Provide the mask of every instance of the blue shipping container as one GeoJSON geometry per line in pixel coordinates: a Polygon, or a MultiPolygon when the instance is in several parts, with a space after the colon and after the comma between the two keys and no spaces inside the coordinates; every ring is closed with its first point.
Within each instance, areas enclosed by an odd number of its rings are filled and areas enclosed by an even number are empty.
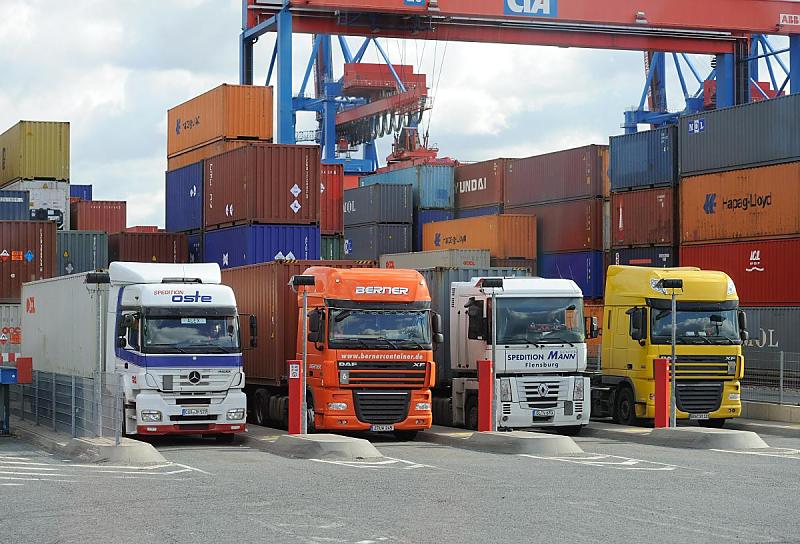
{"type": "Polygon", "coordinates": [[[457,209],[455,213],[456,219],[460,219],[467,218],[485,216],[491,216],[503,214],[504,207],[501,203],[500,205],[476,208],[464,209],[457,209]]]}
{"type": "Polygon", "coordinates": [[[166,173],[166,231],[171,232],[181,232],[199,230],[203,227],[203,162],[198,162],[166,173]]]}
{"type": "Polygon", "coordinates": [[[187,237],[189,256],[189,263],[204,263],[203,246],[203,236],[199,233],[192,234],[187,237]]]}
{"type": "Polygon", "coordinates": [[[279,260],[318,260],[320,256],[320,231],[318,226],[294,225],[247,225],[243,226],[209,231],[204,234],[203,256],[207,262],[216,262],[223,268],[229,268],[279,260]]]}
{"type": "Polygon", "coordinates": [[[7,221],[26,221],[30,220],[29,202],[29,193],[26,191],[0,191],[0,220],[7,221]]]}
{"type": "Polygon", "coordinates": [[[628,135],[617,136],[610,139],[610,174],[611,190],[615,192],[628,190],[662,186],[672,186],[678,182],[678,152],[677,127],[672,126],[628,135]]]}
{"type": "Polygon", "coordinates": [[[415,167],[403,169],[361,177],[360,186],[369,186],[377,183],[390,184],[411,184],[414,189],[414,208],[439,209],[452,209],[454,205],[454,167],[446,166],[415,166],[415,167]]]}
{"type": "Polygon", "coordinates": [[[448,221],[454,219],[454,213],[449,210],[433,210],[421,209],[416,211],[414,216],[413,233],[413,251],[422,251],[423,227],[425,224],[443,221],[448,221]]]}
{"type": "Polygon", "coordinates": [[[589,252],[557,253],[543,254],[538,263],[538,271],[540,276],[544,278],[552,278],[571,279],[577,283],[586,298],[601,298],[604,292],[605,270],[604,253],[599,251],[589,252]]]}
{"type": "Polygon", "coordinates": [[[70,184],[70,197],[75,198],[79,198],[85,201],[92,201],[92,185],[84,185],[70,184]]]}

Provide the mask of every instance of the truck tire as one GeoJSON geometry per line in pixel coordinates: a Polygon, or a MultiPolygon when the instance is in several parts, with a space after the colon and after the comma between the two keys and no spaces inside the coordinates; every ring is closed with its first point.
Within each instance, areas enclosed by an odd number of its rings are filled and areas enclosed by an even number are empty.
{"type": "Polygon", "coordinates": [[[703,427],[710,428],[723,428],[727,420],[724,418],[719,419],[713,419],[703,420],[699,421],[699,425],[703,427]]]}
{"type": "Polygon", "coordinates": [[[557,427],[558,433],[567,436],[578,436],[582,431],[585,426],[583,425],[576,425],[572,426],[565,426],[557,427]]]}
{"type": "Polygon", "coordinates": [[[465,422],[465,428],[472,430],[478,430],[478,398],[476,394],[471,394],[466,397],[464,412],[465,422]]]}
{"type": "Polygon", "coordinates": [[[254,410],[254,419],[256,424],[260,426],[266,426],[269,419],[269,405],[270,399],[268,393],[265,389],[259,389],[255,391],[254,410]]]}
{"type": "Polygon", "coordinates": [[[638,424],[638,419],[635,414],[635,401],[633,391],[629,386],[625,385],[620,387],[617,391],[614,415],[614,421],[619,424],[632,426],[638,424]]]}
{"type": "Polygon", "coordinates": [[[394,430],[394,435],[398,440],[403,441],[413,441],[418,434],[418,430],[394,430]]]}
{"type": "Polygon", "coordinates": [[[307,434],[311,434],[316,432],[315,421],[315,410],[313,398],[312,394],[308,391],[306,400],[307,406],[307,434]]]}

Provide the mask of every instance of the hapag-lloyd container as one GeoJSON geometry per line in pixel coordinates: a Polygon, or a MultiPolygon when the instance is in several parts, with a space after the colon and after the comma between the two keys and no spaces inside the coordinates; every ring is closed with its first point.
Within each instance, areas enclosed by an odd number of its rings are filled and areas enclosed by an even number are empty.
{"type": "Polygon", "coordinates": [[[675,227],[675,220],[674,189],[670,187],[660,188],[625,192],[612,194],[611,204],[612,212],[611,232],[612,238],[611,243],[613,247],[623,247],[645,245],[673,245],[675,227]]]}
{"type": "Polygon", "coordinates": [[[800,267],[800,238],[701,245],[682,246],[680,252],[680,261],[682,266],[694,266],[709,270],[719,270],[727,273],[734,281],[741,305],[760,306],[800,306],[800,284],[797,280],[797,271],[800,267]]]}
{"type": "Polygon", "coordinates": [[[173,232],[195,231],[203,228],[203,191],[204,181],[203,174],[204,170],[202,161],[176,170],[166,172],[165,179],[166,185],[165,206],[166,231],[173,232]]]}
{"type": "Polygon", "coordinates": [[[318,224],[320,217],[320,155],[319,146],[254,144],[209,159],[204,162],[205,178],[204,197],[205,201],[204,220],[206,228],[245,222],[287,224],[318,224]]]}
{"type": "Polygon", "coordinates": [[[523,215],[499,215],[501,216],[470,218],[428,224],[423,227],[423,251],[447,249],[489,249],[491,257],[506,258],[536,259],[537,253],[537,231],[536,218],[523,215]]]}
{"type": "Polygon", "coordinates": [[[680,172],[683,177],[704,173],[796,161],[800,160],[800,132],[796,123],[800,116],[800,95],[792,94],[787,96],[729,108],[713,110],[680,118],[680,172]]]}
{"type": "Polygon", "coordinates": [[[477,208],[457,209],[455,211],[455,218],[460,219],[474,217],[490,216],[503,214],[504,210],[504,205],[498,204],[500,205],[477,208]]]}
{"type": "Polygon", "coordinates": [[[543,254],[538,263],[538,275],[544,278],[569,279],[573,280],[581,288],[584,298],[599,298],[603,296],[605,279],[605,257],[602,251],[589,251],[585,252],[543,254]]]}
{"type": "Polygon", "coordinates": [[[609,255],[609,265],[620,265],[639,266],[668,268],[678,266],[678,253],[677,249],[671,246],[655,246],[653,247],[640,247],[632,248],[612,249],[609,255]]]}
{"type": "Polygon", "coordinates": [[[167,136],[167,153],[168,157],[216,140],[224,138],[267,140],[272,138],[273,91],[272,87],[223,84],[168,110],[167,136]]]}
{"type": "Polygon", "coordinates": [[[428,165],[421,165],[408,168],[399,169],[363,177],[359,180],[362,187],[377,184],[389,184],[402,185],[409,184],[413,185],[414,203],[414,208],[441,209],[452,209],[454,204],[454,168],[450,166],[428,165]]]}
{"type": "Polygon", "coordinates": [[[108,236],[105,232],[95,231],[58,231],[57,236],[57,245],[56,254],[57,260],[56,275],[68,275],[108,268],[109,263],[108,242],[108,236]]]}
{"type": "Polygon", "coordinates": [[[243,266],[276,260],[320,259],[320,235],[318,226],[302,225],[244,225],[236,227],[206,231],[204,237],[203,253],[205,262],[216,262],[223,268],[243,266]]]}
{"type": "Polygon", "coordinates": [[[323,164],[321,167],[320,196],[320,230],[323,235],[332,234],[341,234],[343,231],[343,199],[344,167],[340,164],[323,164]]]}
{"type": "Polygon", "coordinates": [[[0,303],[20,303],[22,283],[53,277],[55,275],[56,227],[52,221],[0,221],[0,303]]]}
{"type": "Polygon", "coordinates": [[[187,235],[188,253],[188,263],[204,263],[203,242],[203,233],[195,233],[187,235]]]}
{"type": "Polygon", "coordinates": [[[366,225],[345,226],[344,237],[344,250],[346,259],[377,261],[380,256],[384,254],[408,252],[412,250],[412,226],[407,224],[364,224],[366,225]]]}
{"type": "Polygon", "coordinates": [[[60,181],[23,180],[6,185],[5,190],[25,191],[29,192],[29,220],[49,220],[55,222],[59,230],[68,230],[72,228],[70,219],[69,186],[68,182],[60,181]]]}
{"type": "Polygon", "coordinates": [[[378,223],[411,224],[413,220],[413,185],[376,184],[368,186],[345,190],[343,200],[344,226],[378,223]]]}
{"type": "Polygon", "coordinates": [[[680,230],[682,243],[695,243],[707,241],[721,241],[791,236],[800,234],[800,163],[789,163],[758,168],[737,170],[684,178],[681,183],[681,221],[680,230]]]}
{"type": "Polygon", "coordinates": [[[204,160],[239,148],[252,143],[252,140],[243,140],[224,139],[206,144],[194,149],[180,153],[167,159],[167,170],[172,171],[204,160]]]}
{"type": "Polygon", "coordinates": [[[414,213],[413,234],[413,251],[422,251],[423,230],[424,225],[437,222],[454,220],[454,213],[449,210],[433,210],[419,209],[414,213]]]}
{"type": "Polygon", "coordinates": [[[112,234],[123,231],[127,227],[126,201],[104,201],[94,200],[73,202],[70,205],[71,229],[76,230],[97,230],[112,234]]]}
{"type": "Polygon", "coordinates": [[[392,269],[415,269],[438,268],[489,268],[490,262],[490,255],[488,250],[440,250],[409,253],[388,254],[380,256],[380,267],[392,269]]]}
{"type": "Polygon", "coordinates": [[[14,191],[4,190],[0,192],[0,220],[5,221],[22,221],[29,220],[29,193],[26,191],[14,191]]]}
{"type": "Polygon", "coordinates": [[[504,186],[505,174],[508,164],[514,159],[496,159],[488,161],[465,165],[461,165],[455,168],[455,207],[459,209],[478,208],[501,205],[504,201],[504,186]]]}
{"type": "Polygon", "coordinates": [[[523,214],[537,216],[537,225],[539,250],[543,252],[565,252],[604,249],[603,214],[604,202],[600,199],[584,199],[579,200],[506,209],[508,214],[523,214]]]}
{"type": "Polygon", "coordinates": [[[507,165],[504,196],[506,207],[511,207],[550,202],[605,196],[609,195],[608,162],[608,146],[591,145],[583,147],[510,161],[507,165]]]}
{"type": "Polygon", "coordinates": [[[153,263],[188,263],[188,244],[186,235],[182,233],[168,233],[164,232],[148,233],[122,232],[109,236],[109,257],[111,262],[115,261],[153,263]]]}
{"type": "Polygon", "coordinates": [[[70,198],[78,198],[82,200],[92,200],[93,186],[91,185],[86,185],[74,184],[70,183],[69,188],[69,194],[70,198]]]}
{"type": "Polygon", "coordinates": [[[0,135],[0,187],[4,187],[10,182],[21,179],[66,180],[70,179],[70,123],[63,122],[20,121],[0,135]]]}
{"type": "Polygon", "coordinates": [[[677,127],[671,126],[652,130],[618,136],[610,137],[610,168],[609,172],[611,191],[635,190],[644,188],[676,185],[678,178],[678,150],[677,127]]]}
{"type": "Polygon", "coordinates": [[[0,343],[0,353],[20,353],[22,341],[22,331],[21,327],[22,309],[21,304],[0,304],[0,333],[7,339],[5,343],[0,343]]]}
{"type": "Polygon", "coordinates": [[[259,326],[258,347],[244,352],[244,371],[249,383],[280,385],[286,381],[288,367],[286,361],[297,357],[298,297],[289,285],[290,278],[295,275],[301,275],[311,266],[326,266],[343,269],[356,268],[373,268],[369,263],[354,263],[350,261],[296,261],[283,263],[276,262],[223,270],[222,283],[232,288],[235,294],[239,313],[257,315],[259,326]]]}

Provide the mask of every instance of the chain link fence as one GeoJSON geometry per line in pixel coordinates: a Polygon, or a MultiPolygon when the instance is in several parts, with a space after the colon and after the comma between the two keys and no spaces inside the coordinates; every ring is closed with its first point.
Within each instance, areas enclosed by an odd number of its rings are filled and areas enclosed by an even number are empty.
{"type": "Polygon", "coordinates": [[[745,355],[745,375],[742,385],[742,400],[792,405],[800,405],[800,353],[790,352],[765,352],[767,353],[749,354],[745,355]]]}
{"type": "Polygon", "coordinates": [[[58,432],[68,433],[73,437],[106,437],[115,438],[118,444],[122,428],[122,375],[114,373],[103,373],[92,379],[40,371],[33,371],[32,384],[16,385],[10,388],[11,413],[24,420],[32,422],[58,432]]]}

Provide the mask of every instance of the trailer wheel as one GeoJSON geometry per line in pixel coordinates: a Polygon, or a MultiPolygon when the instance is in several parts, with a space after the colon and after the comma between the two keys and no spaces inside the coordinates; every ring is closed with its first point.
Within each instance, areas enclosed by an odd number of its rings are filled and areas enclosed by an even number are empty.
{"type": "Polygon", "coordinates": [[[699,421],[699,425],[703,427],[712,428],[723,428],[727,420],[724,418],[719,419],[713,419],[703,420],[699,421]]]}
{"type": "Polygon", "coordinates": [[[470,394],[466,399],[464,411],[465,421],[465,427],[470,430],[478,430],[478,397],[474,394],[470,394]]]}
{"type": "Polygon", "coordinates": [[[633,391],[629,386],[626,385],[619,388],[616,396],[617,398],[614,414],[614,418],[615,422],[625,425],[635,425],[638,423],[638,419],[635,414],[635,403],[633,391]]]}
{"type": "Polygon", "coordinates": [[[265,426],[269,418],[269,395],[265,389],[259,389],[255,392],[254,411],[254,415],[255,423],[260,426],[265,426]]]}

